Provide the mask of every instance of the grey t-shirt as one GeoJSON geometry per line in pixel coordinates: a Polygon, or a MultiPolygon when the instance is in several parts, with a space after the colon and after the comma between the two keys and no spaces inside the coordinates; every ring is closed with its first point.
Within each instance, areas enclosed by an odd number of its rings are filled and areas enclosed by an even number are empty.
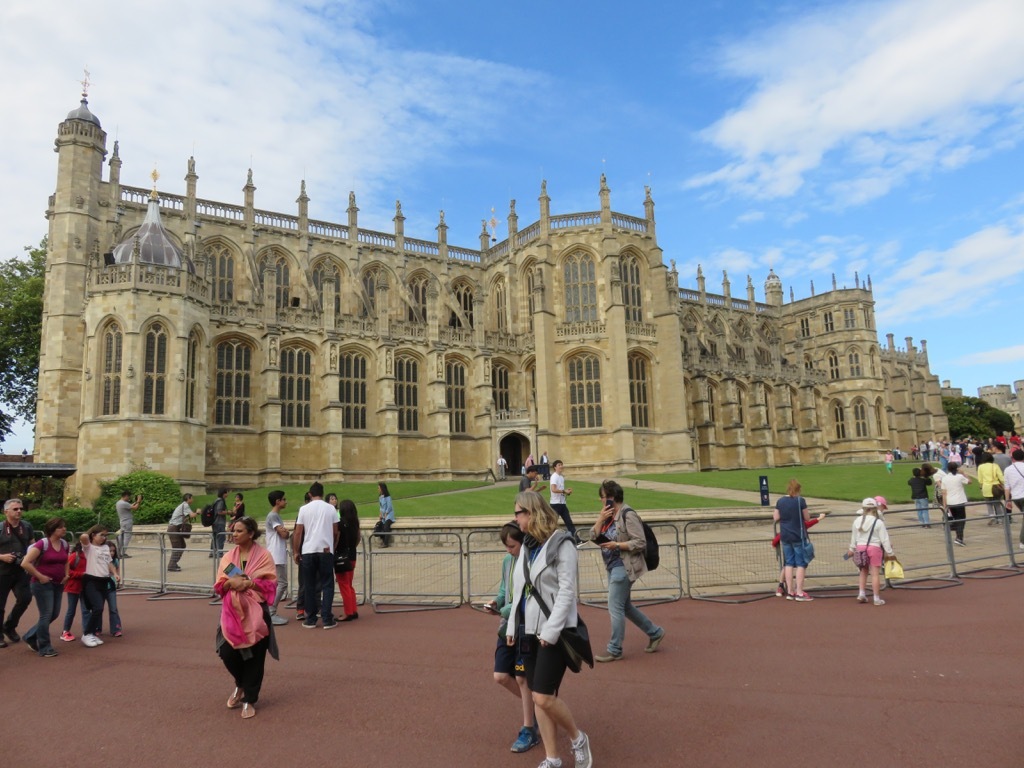
{"type": "Polygon", "coordinates": [[[119,519],[131,518],[133,513],[132,506],[132,502],[124,500],[119,500],[116,504],[116,509],[119,519]]]}

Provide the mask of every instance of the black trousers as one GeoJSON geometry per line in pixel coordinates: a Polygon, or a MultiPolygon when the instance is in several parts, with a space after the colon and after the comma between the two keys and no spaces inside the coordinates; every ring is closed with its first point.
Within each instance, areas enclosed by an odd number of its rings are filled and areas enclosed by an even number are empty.
{"type": "Polygon", "coordinates": [[[0,621],[4,630],[14,631],[31,602],[30,578],[28,573],[18,566],[16,572],[0,575],[0,621]],[[15,599],[14,604],[9,614],[4,618],[8,598],[13,591],[15,599]]]}
{"type": "Polygon", "coordinates": [[[258,701],[264,676],[266,658],[269,645],[269,637],[265,637],[253,646],[241,649],[235,649],[226,641],[221,644],[219,651],[219,655],[225,667],[232,676],[236,687],[243,690],[243,702],[255,705],[258,701]]]}
{"type": "Polygon", "coordinates": [[[954,533],[956,539],[963,543],[966,517],[966,506],[962,505],[950,505],[948,506],[950,516],[953,521],[950,526],[954,533]]]}

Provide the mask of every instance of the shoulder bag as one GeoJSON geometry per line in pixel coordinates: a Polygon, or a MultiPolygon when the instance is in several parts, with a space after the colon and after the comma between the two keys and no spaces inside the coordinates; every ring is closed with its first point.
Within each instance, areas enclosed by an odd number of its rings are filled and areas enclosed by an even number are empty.
{"type": "MultiPolygon", "coordinates": [[[[853,563],[860,569],[866,569],[869,567],[870,561],[867,549],[863,550],[856,550],[853,555],[853,563]]],[[[876,517],[870,529],[867,544],[870,545],[871,539],[875,526],[879,519],[876,517]]]]}
{"type": "Polygon", "coordinates": [[[803,497],[797,497],[798,517],[798,522],[801,532],[801,539],[805,562],[809,565],[815,556],[814,544],[809,539],[803,517],[803,511],[800,505],[803,497]]]}
{"type": "MultiPolygon", "coordinates": [[[[559,645],[565,658],[567,667],[574,673],[579,673],[584,662],[593,669],[594,661],[588,630],[582,616],[577,615],[577,627],[564,627],[561,631],[559,638],[559,645]]],[[[529,594],[536,600],[546,618],[550,618],[550,612],[538,589],[534,589],[530,573],[530,562],[528,554],[523,553],[526,558],[524,562],[524,573],[526,588],[530,590],[529,594]]]]}

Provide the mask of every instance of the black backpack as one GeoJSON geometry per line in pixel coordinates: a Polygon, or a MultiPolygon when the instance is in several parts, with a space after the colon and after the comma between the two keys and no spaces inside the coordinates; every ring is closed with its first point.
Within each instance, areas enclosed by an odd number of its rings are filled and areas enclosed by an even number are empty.
{"type": "Polygon", "coordinates": [[[654,571],[660,566],[660,560],[659,545],[656,536],[651,528],[639,515],[635,510],[628,506],[623,509],[623,515],[626,510],[632,511],[640,522],[644,533],[646,544],[644,558],[648,571],[654,571]]]}
{"type": "Polygon", "coordinates": [[[204,507],[201,511],[201,524],[207,527],[211,527],[214,523],[215,519],[214,505],[211,504],[204,507]]]}

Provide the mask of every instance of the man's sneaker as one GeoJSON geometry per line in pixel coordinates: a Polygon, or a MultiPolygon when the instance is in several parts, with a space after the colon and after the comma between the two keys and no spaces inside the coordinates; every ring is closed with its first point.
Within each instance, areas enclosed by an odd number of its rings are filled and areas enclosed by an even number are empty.
{"type": "Polygon", "coordinates": [[[597,656],[594,657],[595,661],[602,663],[608,663],[620,660],[622,659],[622,654],[613,654],[609,653],[609,654],[597,656]]]}
{"type": "Polygon", "coordinates": [[[593,764],[588,736],[584,732],[580,731],[580,741],[571,743],[573,753],[575,768],[591,768],[593,764]]]}
{"type": "Polygon", "coordinates": [[[278,614],[271,615],[271,623],[276,626],[288,624],[288,619],[278,614]]]}
{"type": "Polygon", "coordinates": [[[70,631],[65,631],[61,633],[60,639],[65,642],[72,642],[77,639],[70,631]]]}
{"type": "Polygon", "coordinates": [[[168,573],[169,572],[181,572],[182,570],[183,569],[179,566],[175,565],[171,566],[170,564],[167,568],[168,573]]]}
{"type": "Polygon", "coordinates": [[[45,651],[39,654],[44,657],[55,657],[59,654],[56,650],[51,647],[45,651]]]}
{"type": "Polygon", "coordinates": [[[8,644],[0,634],[0,648],[4,648],[8,647],[8,644]]]}
{"type": "Polygon", "coordinates": [[[18,643],[21,639],[21,637],[14,628],[5,628],[3,629],[3,633],[11,643],[18,643]]]}
{"type": "Polygon", "coordinates": [[[299,609],[296,614],[296,620],[300,621],[304,621],[306,617],[306,613],[303,609],[299,609]]]}
{"type": "Polygon", "coordinates": [[[91,648],[93,647],[97,647],[101,642],[95,635],[87,634],[82,636],[81,640],[84,645],[91,648]]]}
{"type": "Polygon", "coordinates": [[[511,752],[516,753],[522,753],[531,749],[539,743],[539,738],[532,727],[524,726],[520,731],[517,738],[511,747],[511,752]]]}
{"type": "Polygon", "coordinates": [[[304,621],[302,625],[304,629],[315,629],[317,626],[317,621],[314,619],[312,622],[308,621],[304,621]]]}
{"type": "Polygon", "coordinates": [[[325,621],[323,624],[323,630],[331,630],[336,627],[338,622],[335,619],[330,621],[325,621]]]}
{"type": "Polygon", "coordinates": [[[954,539],[954,544],[958,546],[964,547],[966,546],[964,542],[963,541],[959,539],[954,539]]]}
{"type": "Polygon", "coordinates": [[[886,604],[886,601],[883,599],[875,597],[873,603],[876,606],[882,606],[886,604]]]}
{"type": "Polygon", "coordinates": [[[665,636],[665,630],[663,629],[661,633],[656,637],[650,639],[645,649],[646,653],[655,653],[665,636]]]}
{"type": "Polygon", "coordinates": [[[812,601],[815,599],[807,593],[798,593],[795,597],[795,601],[800,602],[807,602],[812,601]]]}

